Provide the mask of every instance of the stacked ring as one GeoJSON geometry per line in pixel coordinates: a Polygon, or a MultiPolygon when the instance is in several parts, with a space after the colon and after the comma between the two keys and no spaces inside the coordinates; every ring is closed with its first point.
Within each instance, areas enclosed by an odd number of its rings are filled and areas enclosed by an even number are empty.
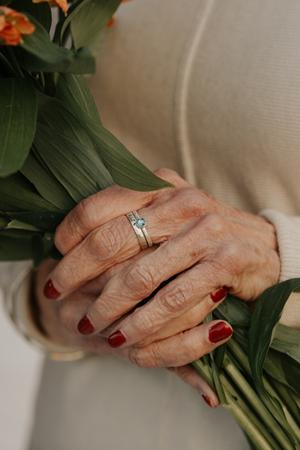
{"type": "Polygon", "coordinates": [[[127,212],[126,216],[130,223],[134,231],[139,243],[142,250],[149,248],[153,246],[153,243],[151,238],[146,228],[146,223],[145,219],[140,216],[137,211],[132,211],[128,213],[127,212]]]}

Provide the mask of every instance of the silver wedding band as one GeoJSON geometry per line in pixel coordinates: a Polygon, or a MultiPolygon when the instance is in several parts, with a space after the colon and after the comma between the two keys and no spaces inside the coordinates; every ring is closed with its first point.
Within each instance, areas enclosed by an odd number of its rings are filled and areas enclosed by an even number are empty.
{"type": "Polygon", "coordinates": [[[126,216],[130,223],[134,231],[139,243],[142,250],[144,250],[153,246],[153,243],[151,238],[146,228],[146,223],[145,219],[140,216],[137,211],[132,211],[128,213],[127,212],[126,216]]]}

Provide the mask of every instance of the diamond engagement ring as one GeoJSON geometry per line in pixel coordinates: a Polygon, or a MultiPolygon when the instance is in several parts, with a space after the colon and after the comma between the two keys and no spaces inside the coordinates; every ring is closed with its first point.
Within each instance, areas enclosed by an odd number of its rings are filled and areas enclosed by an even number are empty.
{"type": "Polygon", "coordinates": [[[144,218],[140,217],[140,216],[137,211],[132,211],[125,215],[126,216],[130,223],[134,231],[142,250],[152,247],[153,245],[152,239],[147,231],[146,226],[146,222],[144,218]]]}

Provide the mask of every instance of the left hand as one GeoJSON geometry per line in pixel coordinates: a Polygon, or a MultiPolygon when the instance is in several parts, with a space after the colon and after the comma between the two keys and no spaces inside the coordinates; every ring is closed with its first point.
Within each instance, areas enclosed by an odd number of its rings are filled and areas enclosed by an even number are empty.
{"type": "MultiPolygon", "coordinates": [[[[176,187],[153,192],[137,192],[115,186],[100,192],[80,203],[64,220],[56,232],[56,246],[65,256],[52,272],[44,293],[49,297],[61,299],[116,264],[129,259],[141,251],[132,228],[124,214],[135,209],[146,219],[147,229],[155,244],[162,244],[154,251],[140,253],[140,258],[129,264],[108,282],[97,300],[89,307],[85,318],[72,326],[83,333],[95,334],[105,330],[114,335],[108,340],[112,346],[122,345],[131,348],[131,359],[144,367],[173,366],[183,365],[204,354],[200,344],[208,341],[208,325],[199,325],[224,297],[227,291],[245,300],[253,300],[264,290],[278,281],[280,266],[276,237],[273,226],[262,218],[233,208],[217,201],[187,183],[174,172],[164,170],[157,173],[176,187]],[[114,323],[154,293],[151,301],[136,310],[116,325],[114,323]],[[155,293],[161,284],[176,276],[155,293]],[[183,335],[177,334],[188,329],[183,335]],[[146,345],[147,353],[142,347],[146,345]]],[[[228,337],[229,329],[225,327],[214,334],[213,340],[228,337]]]]}

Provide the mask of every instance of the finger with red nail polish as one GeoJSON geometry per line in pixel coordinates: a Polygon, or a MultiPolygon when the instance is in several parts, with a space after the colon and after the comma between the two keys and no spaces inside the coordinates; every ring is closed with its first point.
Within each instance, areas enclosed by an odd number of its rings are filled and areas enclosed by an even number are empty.
{"type": "Polygon", "coordinates": [[[160,341],[157,341],[144,347],[128,347],[129,359],[140,367],[149,367],[153,368],[160,367],[177,367],[185,365],[199,359],[204,355],[209,353],[217,347],[227,341],[232,335],[233,331],[231,327],[227,322],[221,321],[216,321],[209,323],[205,323],[184,332],[160,341]]]}
{"type": "Polygon", "coordinates": [[[60,297],[60,292],[55,288],[51,279],[49,279],[45,285],[44,288],[44,296],[48,298],[49,299],[58,299],[59,295],[60,297]]]}
{"type": "Polygon", "coordinates": [[[89,318],[86,316],[84,316],[80,321],[78,324],[78,331],[83,335],[89,335],[93,333],[94,333],[95,329],[89,318]]]}
{"type": "Polygon", "coordinates": [[[117,330],[109,336],[107,340],[109,345],[113,348],[117,348],[124,344],[126,341],[126,339],[123,333],[119,330],[117,330]]]}
{"type": "Polygon", "coordinates": [[[225,286],[223,286],[223,287],[213,293],[210,294],[210,296],[213,302],[216,303],[220,302],[225,299],[228,294],[229,290],[229,288],[225,286]]]}
{"type": "Polygon", "coordinates": [[[233,332],[233,331],[230,325],[226,322],[221,321],[221,322],[216,323],[210,327],[209,332],[209,339],[211,343],[217,343],[227,339],[232,336],[233,332]]]}

